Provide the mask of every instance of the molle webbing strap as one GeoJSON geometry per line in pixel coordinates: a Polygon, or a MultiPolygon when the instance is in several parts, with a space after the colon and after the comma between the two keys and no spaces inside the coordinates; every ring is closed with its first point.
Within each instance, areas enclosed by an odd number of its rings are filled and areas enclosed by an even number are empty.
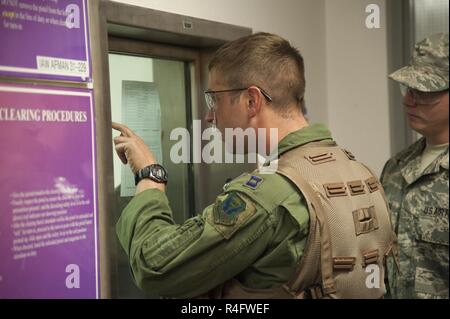
{"type": "MultiPolygon", "coordinates": [[[[388,250],[385,254],[386,256],[390,254],[392,254],[393,259],[396,267],[397,273],[400,273],[399,258],[398,246],[397,239],[397,235],[394,230],[392,230],[391,235],[391,242],[388,250]]],[[[388,202],[387,197],[381,184],[378,188],[378,189],[382,195],[383,198],[388,211],[390,211],[389,205],[388,202]]],[[[365,164],[361,163],[373,176],[375,176],[374,172],[367,166],[365,164]]],[[[389,219],[391,222],[391,226],[392,224],[391,215],[389,215],[389,219]]],[[[377,180],[380,184],[382,183],[377,180]]]]}

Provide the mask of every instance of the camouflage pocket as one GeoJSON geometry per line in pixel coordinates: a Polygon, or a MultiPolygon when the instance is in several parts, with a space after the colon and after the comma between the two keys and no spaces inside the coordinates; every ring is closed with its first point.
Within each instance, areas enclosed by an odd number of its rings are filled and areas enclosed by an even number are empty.
{"type": "Polygon", "coordinates": [[[448,252],[449,238],[448,217],[442,216],[434,216],[420,215],[417,221],[416,243],[413,254],[416,265],[414,283],[415,298],[448,298],[449,269],[448,268],[449,257],[448,252]]]}
{"type": "Polygon", "coordinates": [[[449,246],[449,223],[448,216],[419,216],[417,223],[417,240],[437,244],[445,245],[449,246]]]}
{"type": "Polygon", "coordinates": [[[444,299],[448,298],[448,278],[443,278],[442,274],[439,274],[431,269],[425,269],[417,266],[415,276],[415,298],[426,299],[444,299]]]}

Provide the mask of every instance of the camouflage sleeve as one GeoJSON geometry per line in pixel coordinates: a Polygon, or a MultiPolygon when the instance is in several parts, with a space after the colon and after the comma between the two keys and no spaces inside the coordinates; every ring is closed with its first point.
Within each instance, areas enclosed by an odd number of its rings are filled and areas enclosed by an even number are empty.
{"type": "Polygon", "coordinates": [[[220,195],[214,204],[209,206],[199,215],[189,219],[181,225],[175,225],[166,195],[158,190],[152,189],[138,194],[124,210],[117,224],[117,233],[120,241],[128,256],[132,273],[137,285],[146,291],[166,297],[183,298],[195,297],[210,290],[241,272],[251,264],[262,254],[272,237],[276,221],[273,216],[242,193],[233,191],[220,195]]]}
{"type": "Polygon", "coordinates": [[[392,159],[391,159],[387,161],[384,166],[380,177],[380,181],[382,184],[383,186],[386,182],[386,179],[390,172],[392,168],[392,163],[393,163],[392,159]]]}

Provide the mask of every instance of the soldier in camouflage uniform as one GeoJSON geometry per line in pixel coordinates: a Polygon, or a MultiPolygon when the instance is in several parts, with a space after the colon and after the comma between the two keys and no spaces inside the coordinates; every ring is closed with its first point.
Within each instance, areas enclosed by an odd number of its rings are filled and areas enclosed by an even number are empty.
{"type": "Polygon", "coordinates": [[[392,213],[392,222],[398,237],[399,251],[398,265],[400,272],[395,271],[395,260],[389,260],[388,276],[391,295],[395,298],[448,298],[449,284],[449,167],[448,128],[449,112],[448,97],[449,79],[448,75],[449,69],[448,34],[440,34],[431,36],[416,44],[411,64],[391,74],[390,78],[400,83],[404,97],[404,105],[410,125],[413,129],[423,135],[421,139],[389,160],[384,167],[381,180],[389,200],[392,213]]]}
{"type": "MultiPolygon", "coordinates": [[[[385,292],[384,279],[384,256],[391,251],[393,235],[386,201],[376,178],[348,152],[338,147],[324,125],[307,123],[301,111],[305,86],[303,58],[286,40],[274,35],[259,33],[228,43],[217,52],[210,63],[209,88],[205,95],[209,110],[206,120],[216,125],[223,135],[225,128],[278,128],[278,142],[276,149],[280,156],[278,169],[285,167],[284,173],[264,174],[258,170],[250,174],[244,174],[225,185],[216,201],[199,214],[180,225],[174,224],[164,185],[149,177],[137,181],[136,195],[124,210],[117,225],[118,237],[129,258],[132,275],[140,288],[165,297],[274,298],[296,298],[328,296],[350,298],[380,298],[385,292]],[[334,215],[333,223],[324,224],[319,195],[324,198],[324,203],[334,215]],[[381,277],[374,276],[374,287],[367,285],[367,265],[381,270],[381,277]],[[300,187],[288,176],[312,176],[313,182],[300,187]],[[298,269],[307,269],[307,276],[294,276],[298,269]],[[335,231],[340,234],[337,241],[330,240],[335,231]]],[[[156,160],[141,138],[125,126],[113,122],[113,127],[122,133],[114,141],[117,153],[135,174],[147,166],[156,164],[156,160]]],[[[268,161],[278,161],[276,156],[268,161]]]]}

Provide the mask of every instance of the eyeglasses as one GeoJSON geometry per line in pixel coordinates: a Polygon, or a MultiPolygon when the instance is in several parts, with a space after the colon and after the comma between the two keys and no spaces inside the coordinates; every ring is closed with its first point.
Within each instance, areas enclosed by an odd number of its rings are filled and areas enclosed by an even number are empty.
{"type": "MultiPolygon", "coordinates": [[[[241,88],[222,90],[216,90],[218,91],[209,90],[204,92],[206,103],[208,107],[208,108],[211,112],[215,112],[215,109],[217,100],[215,94],[219,93],[232,92],[243,91],[248,89],[251,87],[244,87],[246,88],[241,88]]],[[[272,102],[272,97],[265,91],[261,88],[257,86],[256,86],[264,97],[269,103],[272,102]]]]}
{"type": "Polygon", "coordinates": [[[441,100],[445,91],[431,92],[425,92],[414,89],[402,84],[400,84],[400,88],[402,96],[405,97],[409,94],[409,95],[413,100],[415,104],[420,105],[433,105],[438,104],[441,100]]]}

